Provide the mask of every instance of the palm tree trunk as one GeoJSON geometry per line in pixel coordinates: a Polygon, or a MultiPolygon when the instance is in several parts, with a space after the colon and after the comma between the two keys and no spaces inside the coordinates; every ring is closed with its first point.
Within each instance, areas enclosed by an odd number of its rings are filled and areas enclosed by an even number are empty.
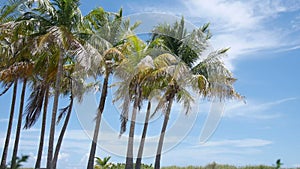
{"type": "Polygon", "coordinates": [[[151,103],[152,102],[148,101],[147,111],[146,114],[144,126],[141,139],[138,152],[135,168],[136,169],[140,169],[141,167],[141,163],[142,157],[145,141],[148,125],[149,118],[150,118],[151,103]]]}
{"type": "Polygon", "coordinates": [[[171,113],[171,108],[173,103],[174,97],[171,97],[169,101],[167,109],[164,120],[161,132],[159,141],[156,155],[154,169],[160,169],[160,165],[161,155],[163,144],[165,134],[169,119],[170,111],[171,113]]]}
{"type": "Polygon", "coordinates": [[[6,167],[6,161],[7,157],[8,149],[10,138],[12,126],[14,114],[15,105],[17,92],[18,79],[17,78],[14,82],[13,93],[11,106],[10,113],[9,121],[8,126],[6,138],[5,142],[2,156],[1,164],[0,168],[2,169],[5,169],[6,167]]]}
{"type": "Polygon", "coordinates": [[[18,149],[20,136],[22,121],[22,117],[24,105],[25,95],[26,88],[27,82],[27,78],[24,78],[22,90],[21,95],[20,105],[18,119],[17,127],[16,132],[15,141],[13,151],[12,159],[11,164],[11,168],[16,168],[16,160],[18,149]]]}
{"type": "Polygon", "coordinates": [[[59,153],[60,149],[63,139],[64,135],[68,125],[72,111],[73,101],[73,97],[71,94],[70,99],[70,103],[69,107],[70,106],[67,113],[62,129],[57,142],[55,151],[52,163],[54,169],[56,169],[56,166],[59,153]]]}
{"type": "Polygon", "coordinates": [[[43,151],[44,139],[46,126],[47,112],[48,105],[49,91],[49,87],[47,84],[46,88],[46,92],[44,97],[45,97],[43,108],[43,112],[42,123],[40,135],[40,141],[39,145],[37,158],[35,166],[35,168],[40,168],[41,164],[41,160],[43,151]]]}
{"type": "Polygon", "coordinates": [[[140,97],[140,91],[139,86],[136,87],[136,91],[135,93],[137,94],[135,98],[133,107],[131,121],[129,135],[128,140],[127,153],[126,160],[125,169],[133,169],[133,152],[134,136],[135,124],[137,111],[139,103],[140,97]]]}
{"type": "Polygon", "coordinates": [[[65,52],[61,52],[64,50],[61,50],[58,63],[58,70],[56,76],[55,89],[53,105],[51,122],[50,131],[48,148],[47,163],[47,168],[49,169],[53,169],[52,162],[53,155],[54,137],[55,132],[56,116],[58,107],[58,103],[60,91],[60,87],[61,77],[63,69],[63,53],[65,52]]]}
{"type": "Polygon", "coordinates": [[[102,88],[102,91],[97,114],[96,121],[93,138],[90,151],[89,158],[88,162],[87,169],[93,169],[94,167],[94,161],[96,150],[96,148],[100,126],[102,114],[105,106],[105,101],[106,101],[108,85],[109,75],[111,73],[107,72],[105,76],[102,88]]]}

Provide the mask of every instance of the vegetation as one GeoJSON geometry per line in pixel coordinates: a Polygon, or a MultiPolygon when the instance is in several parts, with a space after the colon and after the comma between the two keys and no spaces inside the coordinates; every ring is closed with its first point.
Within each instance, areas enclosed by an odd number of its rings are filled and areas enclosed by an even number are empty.
{"type": "MultiPolygon", "coordinates": [[[[161,169],[275,169],[278,167],[276,166],[259,165],[255,166],[237,166],[225,164],[218,164],[215,162],[213,162],[204,166],[191,166],[181,167],[175,166],[161,167],[161,169]]],[[[96,159],[97,163],[95,166],[95,168],[112,169],[123,169],[125,168],[125,164],[119,164],[121,163],[116,164],[112,163],[108,163],[109,157],[107,157],[103,159],[103,161],[99,158],[96,159]],[[100,164],[99,162],[100,159],[100,164]]],[[[155,168],[151,165],[149,165],[141,164],[141,168],[144,169],[152,169],[155,168]]]]}
{"type": "MultiPolygon", "coordinates": [[[[42,114],[42,121],[35,168],[42,168],[41,163],[45,141],[46,123],[50,122],[46,168],[51,169],[57,168],[58,157],[71,116],[74,99],[82,100],[84,93],[89,91],[91,86],[98,85],[98,80],[103,80],[101,95],[97,112],[95,112],[95,124],[94,133],[87,164],[87,169],[98,168],[124,168],[129,169],[154,168],[141,163],[143,154],[149,119],[159,112],[163,113],[164,119],[160,133],[154,167],[156,169],[160,168],[161,156],[169,119],[172,114],[172,107],[175,102],[182,103],[186,114],[190,112],[192,103],[199,99],[218,99],[222,101],[229,99],[244,99],[233,89],[233,84],[236,80],[222,62],[222,57],[226,55],[227,49],[216,50],[204,57],[203,52],[207,47],[210,38],[209,23],[188,33],[185,27],[185,22],[183,18],[172,25],[157,25],[153,30],[151,39],[146,42],[139,38],[134,32],[140,23],[131,23],[123,18],[123,9],[116,13],[106,11],[102,8],[96,8],[83,17],[79,8],[79,0],[10,0],[0,9],[0,81],[2,85],[0,97],[12,88],[11,108],[8,112],[9,120],[1,161],[1,169],[6,167],[12,128],[16,127],[16,134],[11,161],[11,168],[18,168],[28,157],[17,158],[21,131],[21,126],[24,125],[24,129],[29,129],[34,126],[42,114]],[[120,137],[126,130],[128,119],[130,123],[128,143],[125,165],[109,163],[110,157],[104,158],[95,158],[97,141],[99,134],[102,114],[104,113],[108,86],[113,85],[118,88],[114,96],[114,101],[122,101],[120,137]],[[141,108],[143,102],[147,102],[147,113],[140,144],[136,164],[133,163],[133,142],[135,135],[135,123],[136,115],[141,108]],[[17,126],[12,126],[18,92],[21,92],[17,126]],[[59,109],[59,102],[62,97],[69,97],[69,103],[66,107],[59,109]],[[122,80],[116,84],[110,84],[109,80],[112,74],[122,80]],[[87,77],[93,77],[97,82],[93,84],[83,84],[87,77]],[[51,119],[47,119],[49,103],[52,103],[51,119]],[[64,121],[56,139],[57,123],[64,121]],[[198,93],[202,98],[193,98],[191,93],[198,93]],[[159,103],[155,108],[151,104],[154,100],[159,103]],[[132,116],[128,117],[130,108],[132,104],[132,116]],[[22,91],[17,90],[22,83],[22,91]],[[29,96],[24,95],[28,90],[29,96]],[[25,124],[21,124],[24,117],[25,124]],[[53,142],[57,139],[56,146],[53,142]],[[150,114],[152,108],[154,113],[150,114]]],[[[212,163],[205,168],[229,168],[233,166],[223,166],[212,163]]],[[[282,166],[279,160],[276,167],[282,166]]]]}

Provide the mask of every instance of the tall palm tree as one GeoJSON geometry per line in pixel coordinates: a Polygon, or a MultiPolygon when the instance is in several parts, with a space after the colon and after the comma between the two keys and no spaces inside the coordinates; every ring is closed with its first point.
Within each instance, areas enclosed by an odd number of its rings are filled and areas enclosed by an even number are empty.
{"type": "Polygon", "coordinates": [[[143,152],[146,136],[148,127],[148,123],[150,118],[151,108],[151,101],[148,101],[146,113],[145,118],[144,125],[141,138],[139,147],[138,152],[138,153],[135,166],[136,169],[140,169],[141,168],[141,164],[143,152]]]}
{"type": "MultiPolygon", "coordinates": [[[[1,61],[5,61],[7,63],[1,65],[1,81],[5,83],[6,88],[1,95],[5,93],[10,87],[14,83],[13,95],[10,116],[8,126],[7,134],[3,151],[1,163],[1,168],[4,168],[6,164],[7,154],[11,132],[13,119],[16,96],[17,92],[18,78],[22,77],[22,76],[23,72],[27,73],[26,66],[32,67],[31,63],[27,64],[22,60],[27,60],[28,56],[27,52],[23,52],[27,49],[24,45],[26,42],[26,36],[31,29],[23,29],[25,28],[23,23],[16,20],[21,15],[18,11],[20,6],[25,2],[16,0],[14,1],[10,1],[1,9],[0,20],[1,25],[0,27],[1,35],[0,39],[1,43],[1,51],[0,53],[1,57],[1,61]]],[[[16,132],[16,136],[13,153],[12,164],[13,166],[17,153],[21,126],[22,116],[22,111],[25,97],[24,96],[26,88],[26,75],[24,82],[21,96],[20,109],[17,128],[16,132]]]]}
{"type": "Polygon", "coordinates": [[[42,122],[40,134],[39,144],[37,158],[35,165],[35,168],[41,168],[41,162],[43,150],[44,143],[45,131],[46,127],[47,111],[48,106],[49,90],[49,86],[44,87],[46,88],[45,95],[41,97],[44,97],[43,112],[42,118],[42,122]]]}
{"type": "Polygon", "coordinates": [[[37,158],[35,166],[35,168],[40,168],[42,154],[43,152],[44,141],[46,126],[48,103],[48,102],[50,95],[50,87],[52,83],[54,77],[51,77],[51,74],[55,74],[55,63],[50,64],[49,57],[48,57],[44,55],[39,55],[41,56],[36,59],[35,60],[35,64],[33,72],[34,76],[32,79],[31,87],[31,91],[27,104],[25,111],[25,121],[24,128],[27,129],[31,128],[36,122],[39,117],[41,113],[41,111],[43,111],[42,116],[42,120],[38,150],[37,158]],[[36,78],[37,77],[42,77],[42,79],[36,78]]]}
{"type": "Polygon", "coordinates": [[[140,72],[144,77],[142,87],[142,94],[143,100],[147,100],[147,107],[143,129],[137,156],[135,167],[137,169],[141,168],[141,164],[146,135],[148,127],[148,122],[150,118],[151,110],[151,103],[153,99],[157,99],[161,93],[161,89],[163,89],[167,83],[165,75],[167,72],[165,71],[167,67],[172,65],[172,62],[168,62],[170,61],[172,56],[167,55],[166,52],[167,52],[166,48],[159,37],[156,39],[151,39],[153,40],[148,42],[148,52],[150,54],[143,59],[144,64],[148,65],[149,66],[153,68],[149,70],[146,66],[145,70],[144,70],[140,72]],[[163,67],[155,67],[159,65],[163,67]],[[149,56],[151,55],[152,57],[149,56]]]}
{"type": "MultiPolygon", "coordinates": [[[[170,52],[178,57],[188,66],[189,70],[192,74],[191,78],[186,82],[190,82],[193,89],[200,93],[200,95],[206,98],[217,98],[221,99],[230,98],[242,98],[239,94],[235,92],[232,85],[235,80],[232,76],[231,72],[225,67],[221,59],[228,49],[211,52],[207,57],[202,56],[203,51],[207,49],[208,45],[208,41],[211,37],[211,34],[208,28],[209,24],[205,24],[203,27],[194,30],[188,34],[185,28],[183,17],[180,22],[176,22],[172,27],[168,25],[160,25],[155,28],[153,32],[153,39],[158,38],[163,39],[165,46],[167,46],[170,52]]],[[[176,95],[180,93],[180,90],[176,90],[180,87],[175,85],[175,91],[174,89],[165,101],[169,102],[167,108],[158,146],[155,162],[155,168],[160,168],[160,161],[164,135],[167,125],[172,103],[176,95]]]]}
{"type": "Polygon", "coordinates": [[[36,1],[32,1],[32,3],[37,3],[38,8],[24,14],[28,20],[37,20],[41,26],[39,26],[40,30],[37,34],[39,39],[38,42],[38,47],[37,54],[47,53],[51,48],[51,54],[53,59],[56,63],[56,70],[54,86],[54,95],[51,121],[49,139],[47,161],[47,168],[53,169],[53,158],[54,142],[55,126],[57,117],[58,103],[60,92],[60,88],[61,80],[63,73],[63,66],[66,60],[63,60],[67,54],[76,57],[86,54],[80,38],[82,34],[81,33],[84,28],[82,24],[82,18],[81,13],[79,9],[79,0],[56,0],[52,1],[44,0],[40,0],[36,1]]]}
{"type": "Polygon", "coordinates": [[[34,62],[32,62],[32,58],[31,51],[33,47],[32,45],[27,45],[35,39],[30,38],[32,33],[33,35],[34,29],[34,28],[32,24],[28,24],[22,20],[16,20],[17,24],[15,28],[16,34],[18,35],[20,43],[19,44],[17,58],[22,62],[18,62],[19,66],[22,66],[19,71],[17,79],[18,78],[23,79],[23,85],[21,93],[20,104],[18,119],[16,131],[15,142],[13,148],[13,152],[12,156],[11,165],[12,168],[16,167],[16,163],[19,144],[21,130],[23,113],[25,98],[25,93],[27,85],[27,81],[30,80],[33,74],[33,70],[34,62]],[[20,41],[21,38],[22,41],[20,41]]]}
{"type": "MultiPolygon", "coordinates": [[[[94,167],[94,162],[96,150],[96,148],[100,126],[102,114],[104,109],[107,95],[108,84],[110,73],[111,75],[112,68],[109,64],[110,61],[108,60],[103,59],[104,62],[102,62],[103,65],[105,70],[104,73],[104,77],[103,84],[101,92],[100,100],[97,111],[94,133],[90,151],[87,168],[90,169],[94,167]]],[[[103,38],[102,40],[102,38],[103,34],[99,33],[103,27],[107,26],[111,26],[109,24],[108,15],[102,8],[98,8],[90,12],[86,17],[86,19],[91,29],[98,36],[96,37],[100,36],[100,41],[104,40],[104,44],[106,42],[107,46],[111,46],[110,42],[103,38]]],[[[104,49],[100,50],[102,49],[96,48],[103,54],[104,49]]],[[[98,46],[100,44],[94,43],[94,46],[98,46]]],[[[119,14],[122,15],[122,13],[119,14]]]]}
{"type": "Polygon", "coordinates": [[[58,124],[62,119],[65,115],[65,119],[62,127],[57,141],[53,158],[52,162],[53,168],[56,168],[59,153],[63,140],[71,115],[73,106],[73,102],[75,98],[79,101],[82,101],[83,97],[83,94],[90,89],[91,84],[85,85],[84,82],[83,76],[85,76],[85,73],[81,73],[85,70],[82,69],[82,65],[77,62],[71,56],[67,56],[68,63],[64,65],[64,75],[62,79],[61,90],[64,96],[65,95],[69,95],[70,99],[69,105],[64,108],[60,109],[60,112],[57,121],[58,124]]]}
{"type": "Polygon", "coordinates": [[[138,26],[138,22],[131,27],[129,20],[123,21],[122,18],[122,9],[117,13],[109,13],[104,11],[103,8],[97,8],[92,11],[85,17],[86,23],[90,29],[93,34],[88,42],[95,47],[102,56],[99,66],[101,67],[96,67],[96,75],[99,74],[104,76],[100,99],[96,116],[94,133],[89,156],[87,169],[94,168],[94,162],[98,137],[100,128],[101,118],[104,110],[108,87],[109,77],[113,73],[114,69],[120,62],[124,58],[124,54],[126,51],[126,43],[124,40],[128,34],[129,34],[138,26]],[[103,68],[103,71],[98,72],[103,68]]]}
{"type": "Polygon", "coordinates": [[[155,168],[160,168],[159,162],[162,150],[163,143],[171,111],[172,106],[174,101],[182,102],[187,114],[191,109],[191,105],[194,101],[194,99],[191,95],[188,89],[188,83],[186,83],[191,77],[189,73],[189,71],[188,67],[177,58],[172,55],[169,55],[174,57],[174,61],[173,66],[168,66],[167,69],[168,74],[166,76],[167,84],[165,87],[165,91],[156,108],[153,115],[152,116],[160,109],[162,109],[164,113],[164,119],[163,124],[160,135],[155,161],[155,168]]]}
{"type": "MultiPolygon", "coordinates": [[[[155,68],[155,64],[156,65],[161,65],[156,62],[161,62],[166,59],[163,57],[170,58],[170,56],[163,54],[163,55],[155,57],[153,61],[151,60],[146,62],[154,63],[153,64],[153,69],[149,71],[146,72],[146,77],[145,77],[143,82],[142,91],[143,99],[147,100],[147,107],[143,129],[137,156],[135,167],[136,169],[140,169],[141,168],[141,164],[146,137],[148,127],[148,123],[150,118],[151,110],[151,103],[153,99],[159,100],[159,95],[163,93],[161,93],[161,89],[163,89],[167,83],[166,78],[164,74],[166,73],[165,71],[166,69],[159,68],[155,68]]],[[[165,64],[165,68],[172,65],[165,64]]]]}
{"type": "MultiPolygon", "coordinates": [[[[13,94],[11,108],[6,139],[2,156],[1,167],[4,168],[6,164],[6,160],[7,156],[8,148],[11,132],[15,105],[17,92],[18,80],[20,77],[24,77],[28,76],[27,73],[31,74],[30,73],[32,68],[32,64],[24,62],[17,62],[12,65],[7,69],[2,70],[0,73],[1,81],[7,82],[8,81],[13,81],[14,85],[13,90],[13,94]]],[[[14,147],[13,156],[13,160],[15,160],[18,149],[18,145],[20,136],[20,132],[22,119],[23,107],[25,98],[26,82],[26,77],[23,82],[22,95],[21,93],[20,109],[18,118],[18,122],[14,147]]],[[[14,165],[14,163],[12,160],[12,165],[14,165]]]]}
{"type": "Polygon", "coordinates": [[[72,90],[73,90],[72,83],[72,78],[70,77],[68,77],[68,82],[70,86],[68,90],[69,90],[70,96],[70,100],[69,105],[62,109],[58,117],[57,124],[61,120],[63,116],[66,116],[60,134],[56,145],[54,154],[52,163],[54,169],[55,168],[56,168],[58,157],[60,149],[63,139],[65,133],[70,119],[73,105],[73,101],[74,97],[72,90]]]}
{"type": "MultiPolygon", "coordinates": [[[[2,154],[1,163],[0,167],[1,169],[6,167],[6,162],[11,132],[13,120],[15,105],[17,91],[18,79],[14,79],[13,68],[11,64],[11,62],[12,54],[10,53],[11,49],[10,43],[9,45],[8,43],[7,48],[1,45],[2,50],[1,51],[1,74],[0,72],[1,78],[1,82],[5,84],[6,89],[1,93],[1,95],[8,91],[9,89],[12,85],[13,83],[13,92],[11,105],[9,119],[6,136],[2,154]]],[[[1,33],[3,32],[3,28],[1,24],[1,33]]]]}
{"type": "Polygon", "coordinates": [[[1,166],[0,168],[3,169],[7,168],[6,167],[6,162],[8,150],[9,142],[11,133],[12,125],[13,120],[14,112],[16,97],[17,91],[18,81],[17,78],[14,82],[13,93],[11,105],[10,112],[9,122],[8,125],[6,137],[3,151],[2,155],[1,166]]]}
{"type": "MultiPolygon", "coordinates": [[[[158,41],[153,41],[153,43],[146,44],[136,36],[131,36],[126,40],[130,43],[129,50],[132,51],[119,65],[116,70],[116,76],[121,79],[121,82],[116,85],[120,85],[119,86],[115,94],[115,100],[122,100],[121,126],[120,136],[126,131],[126,124],[128,120],[128,113],[130,102],[133,102],[133,106],[131,118],[127,150],[126,160],[126,164],[125,168],[133,168],[133,147],[135,124],[136,112],[140,109],[143,99],[148,97],[154,82],[152,76],[149,76],[154,68],[154,62],[152,57],[159,55],[164,51],[155,49],[160,46],[158,41]]],[[[163,58],[162,56],[157,58],[163,58]]]]}
{"type": "Polygon", "coordinates": [[[39,118],[42,110],[43,111],[42,115],[42,119],[40,135],[37,158],[35,165],[35,168],[40,168],[44,144],[44,140],[46,127],[47,115],[48,104],[50,95],[50,89],[55,81],[55,76],[57,68],[57,63],[52,61],[51,55],[54,51],[50,48],[48,53],[42,53],[37,57],[33,57],[34,66],[33,73],[34,76],[31,80],[31,93],[28,99],[27,105],[25,111],[25,123],[24,128],[27,129],[31,128],[36,123],[39,118]]]}
{"type": "Polygon", "coordinates": [[[125,169],[133,168],[133,148],[134,134],[135,126],[136,114],[141,104],[142,98],[142,86],[143,78],[140,73],[136,73],[142,71],[142,64],[140,64],[147,55],[147,45],[143,42],[136,36],[131,36],[126,40],[130,43],[129,50],[132,51],[120,64],[116,69],[116,73],[115,73],[118,78],[122,79],[122,83],[118,84],[119,86],[115,94],[115,100],[122,100],[121,126],[120,136],[126,131],[126,125],[128,118],[128,114],[130,102],[133,101],[133,106],[129,133],[127,151],[125,169]]]}
{"type": "Polygon", "coordinates": [[[21,128],[22,124],[22,120],[23,110],[24,106],[25,94],[27,83],[27,78],[24,78],[23,83],[22,91],[21,92],[20,105],[19,110],[18,121],[16,131],[15,141],[13,149],[13,153],[11,163],[11,168],[17,167],[16,166],[16,161],[18,149],[20,136],[21,128]]]}

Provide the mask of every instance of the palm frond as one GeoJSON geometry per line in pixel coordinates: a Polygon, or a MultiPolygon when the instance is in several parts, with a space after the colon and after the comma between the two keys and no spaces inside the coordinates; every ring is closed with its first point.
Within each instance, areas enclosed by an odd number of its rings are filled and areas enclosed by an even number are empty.
{"type": "Polygon", "coordinates": [[[5,89],[0,93],[0,96],[4,95],[10,88],[12,86],[13,82],[9,82],[11,83],[4,83],[3,85],[5,89]]]}
{"type": "Polygon", "coordinates": [[[59,110],[59,114],[57,120],[57,125],[65,115],[70,113],[70,111],[72,111],[73,102],[73,98],[74,97],[70,96],[70,100],[69,105],[65,106],[67,107],[62,108],[59,110]]]}
{"type": "Polygon", "coordinates": [[[193,96],[190,93],[190,92],[183,88],[179,89],[179,90],[176,95],[177,102],[182,102],[184,110],[185,110],[185,114],[189,114],[192,108],[192,105],[194,102],[195,101],[193,96]]]}
{"type": "Polygon", "coordinates": [[[33,67],[33,63],[31,62],[18,62],[8,67],[8,68],[1,71],[0,72],[0,80],[6,82],[10,82],[14,80],[15,78],[26,77],[32,74],[33,67]]]}
{"type": "Polygon", "coordinates": [[[130,98],[128,94],[126,95],[124,95],[124,99],[122,105],[122,111],[120,117],[121,125],[120,132],[119,136],[120,136],[126,131],[126,127],[128,119],[129,108],[130,104],[130,98]]]}
{"type": "Polygon", "coordinates": [[[7,1],[10,3],[5,4],[0,10],[0,23],[3,23],[8,22],[13,20],[17,17],[16,14],[17,12],[18,14],[18,7],[25,2],[27,1],[23,0],[15,0],[13,1],[7,1]]]}
{"type": "Polygon", "coordinates": [[[168,101],[167,98],[168,92],[165,92],[162,97],[160,97],[159,101],[155,109],[151,115],[150,114],[150,118],[152,118],[156,115],[159,110],[162,110],[163,113],[165,113],[167,109],[167,105],[168,101]]]}
{"type": "Polygon", "coordinates": [[[46,90],[44,85],[40,83],[34,86],[32,86],[32,90],[30,95],[28,99],[25,111],[25,117],[26,115],[24,128],[27,129],[31,127],[35,124],[39,117],[42,109],[44,98],[45,90],[46,90]]]}
{"type": "Polygon", "coordinates": [[[29,0],[28,2],[29,4],[27,5],[31,6],[35,5],[36,2],[37,4],[37,8],[32,9],[36,11],[37,11],[42,14],[47,14],[51,16],[49,17],[55,18],[56,16],[56,11],[54,7],[50,1],[51,0],[29,0]]]}

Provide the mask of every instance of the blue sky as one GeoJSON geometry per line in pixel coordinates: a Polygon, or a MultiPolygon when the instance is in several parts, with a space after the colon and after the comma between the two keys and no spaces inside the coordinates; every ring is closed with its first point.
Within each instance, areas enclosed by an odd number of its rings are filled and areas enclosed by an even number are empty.
{"type": "MultiPolygon", "coordinates": [[[[256,165],[261,164],[272,165],[279,157],[283,162],[285,167],[300,167],[300,159],[298,153],[300,149],[300,133],[296,131],[300,126],[299,118],[300,90],[299,68],[300,58],[300,2],[296,0],[267,0],[263,1],[255,0],[242,1],[236,0],[196,0],[126,1],[122,0],[108,1],[101,0],[95,1],[81,0],[81,8],[84,15],[94,7],[100,6],[109,11],[118,11],[122,6],[125,15],[135,20],[143,20],[139,33],[149,31],[155,22],[169,22],[177,16],[183,15],[192,25],[199,26],[210,21],[213,35],[211,43],[214,49],[230,47],[228,55],[224,60],[227,66],[231,69],[238,80],[235,85],[237,91],[246,96],[247,104],[236,101],[230,101],[226,103],[224,114],[216,131],[205,144],[199,144],[199,136],[211,105],[206,102],[200,102],[193,113],[188,116],[181,115],[179,105],[175,105],[166,137],[165,149],[162,158],[162,166],[175,165],[205,165],[213,161],[220,163],[239,165],[256,165]],[[152,21],[151,17],[158,18],[152,21]]],[[[92,124],[98,93],[96,97],[92,94],[84,100],[88,103],[86,106],[76,105],[60,155],[59,168],[85,168],[91,140],[89,136],[93,128],[92,124]]],[[[110,156],[113,162],[125,162],[124,156],[126,152],[126,135],[118,139],[119,120],[118,107],[111,103],[113,88],[108,98],[99,140],[101,146],[97,150],[97,156],[101,157],[110,156]]],[[[36,154],[39,135],[40,121],[32,129],[22,132],[20,147],[20,153],[32,156],[26,166],[33,166],[36,154]]],[[[143,161],[149,164],[154,162],[152,156],[156,149],[156,143],[162,120],[161,115],[151,120],[149,132],[150,138],[146,144],[145,155],[149,157],[143,161]]],[[[7,92],[6,96],[0,97],[0,142],[4,143],[5,134],[7,123],[11,92],[7,92]]],[[[140,123],[137,127],[137,138],[139,138],[142,126],[140,123]]],[[[138,120],[143,121],[143,110],[138,116],[138,120]]],[[[67,102],[63,100],[61,107],[67,102]]],[[[15,126],[17,116],[15,116],[15,126]]]]}

